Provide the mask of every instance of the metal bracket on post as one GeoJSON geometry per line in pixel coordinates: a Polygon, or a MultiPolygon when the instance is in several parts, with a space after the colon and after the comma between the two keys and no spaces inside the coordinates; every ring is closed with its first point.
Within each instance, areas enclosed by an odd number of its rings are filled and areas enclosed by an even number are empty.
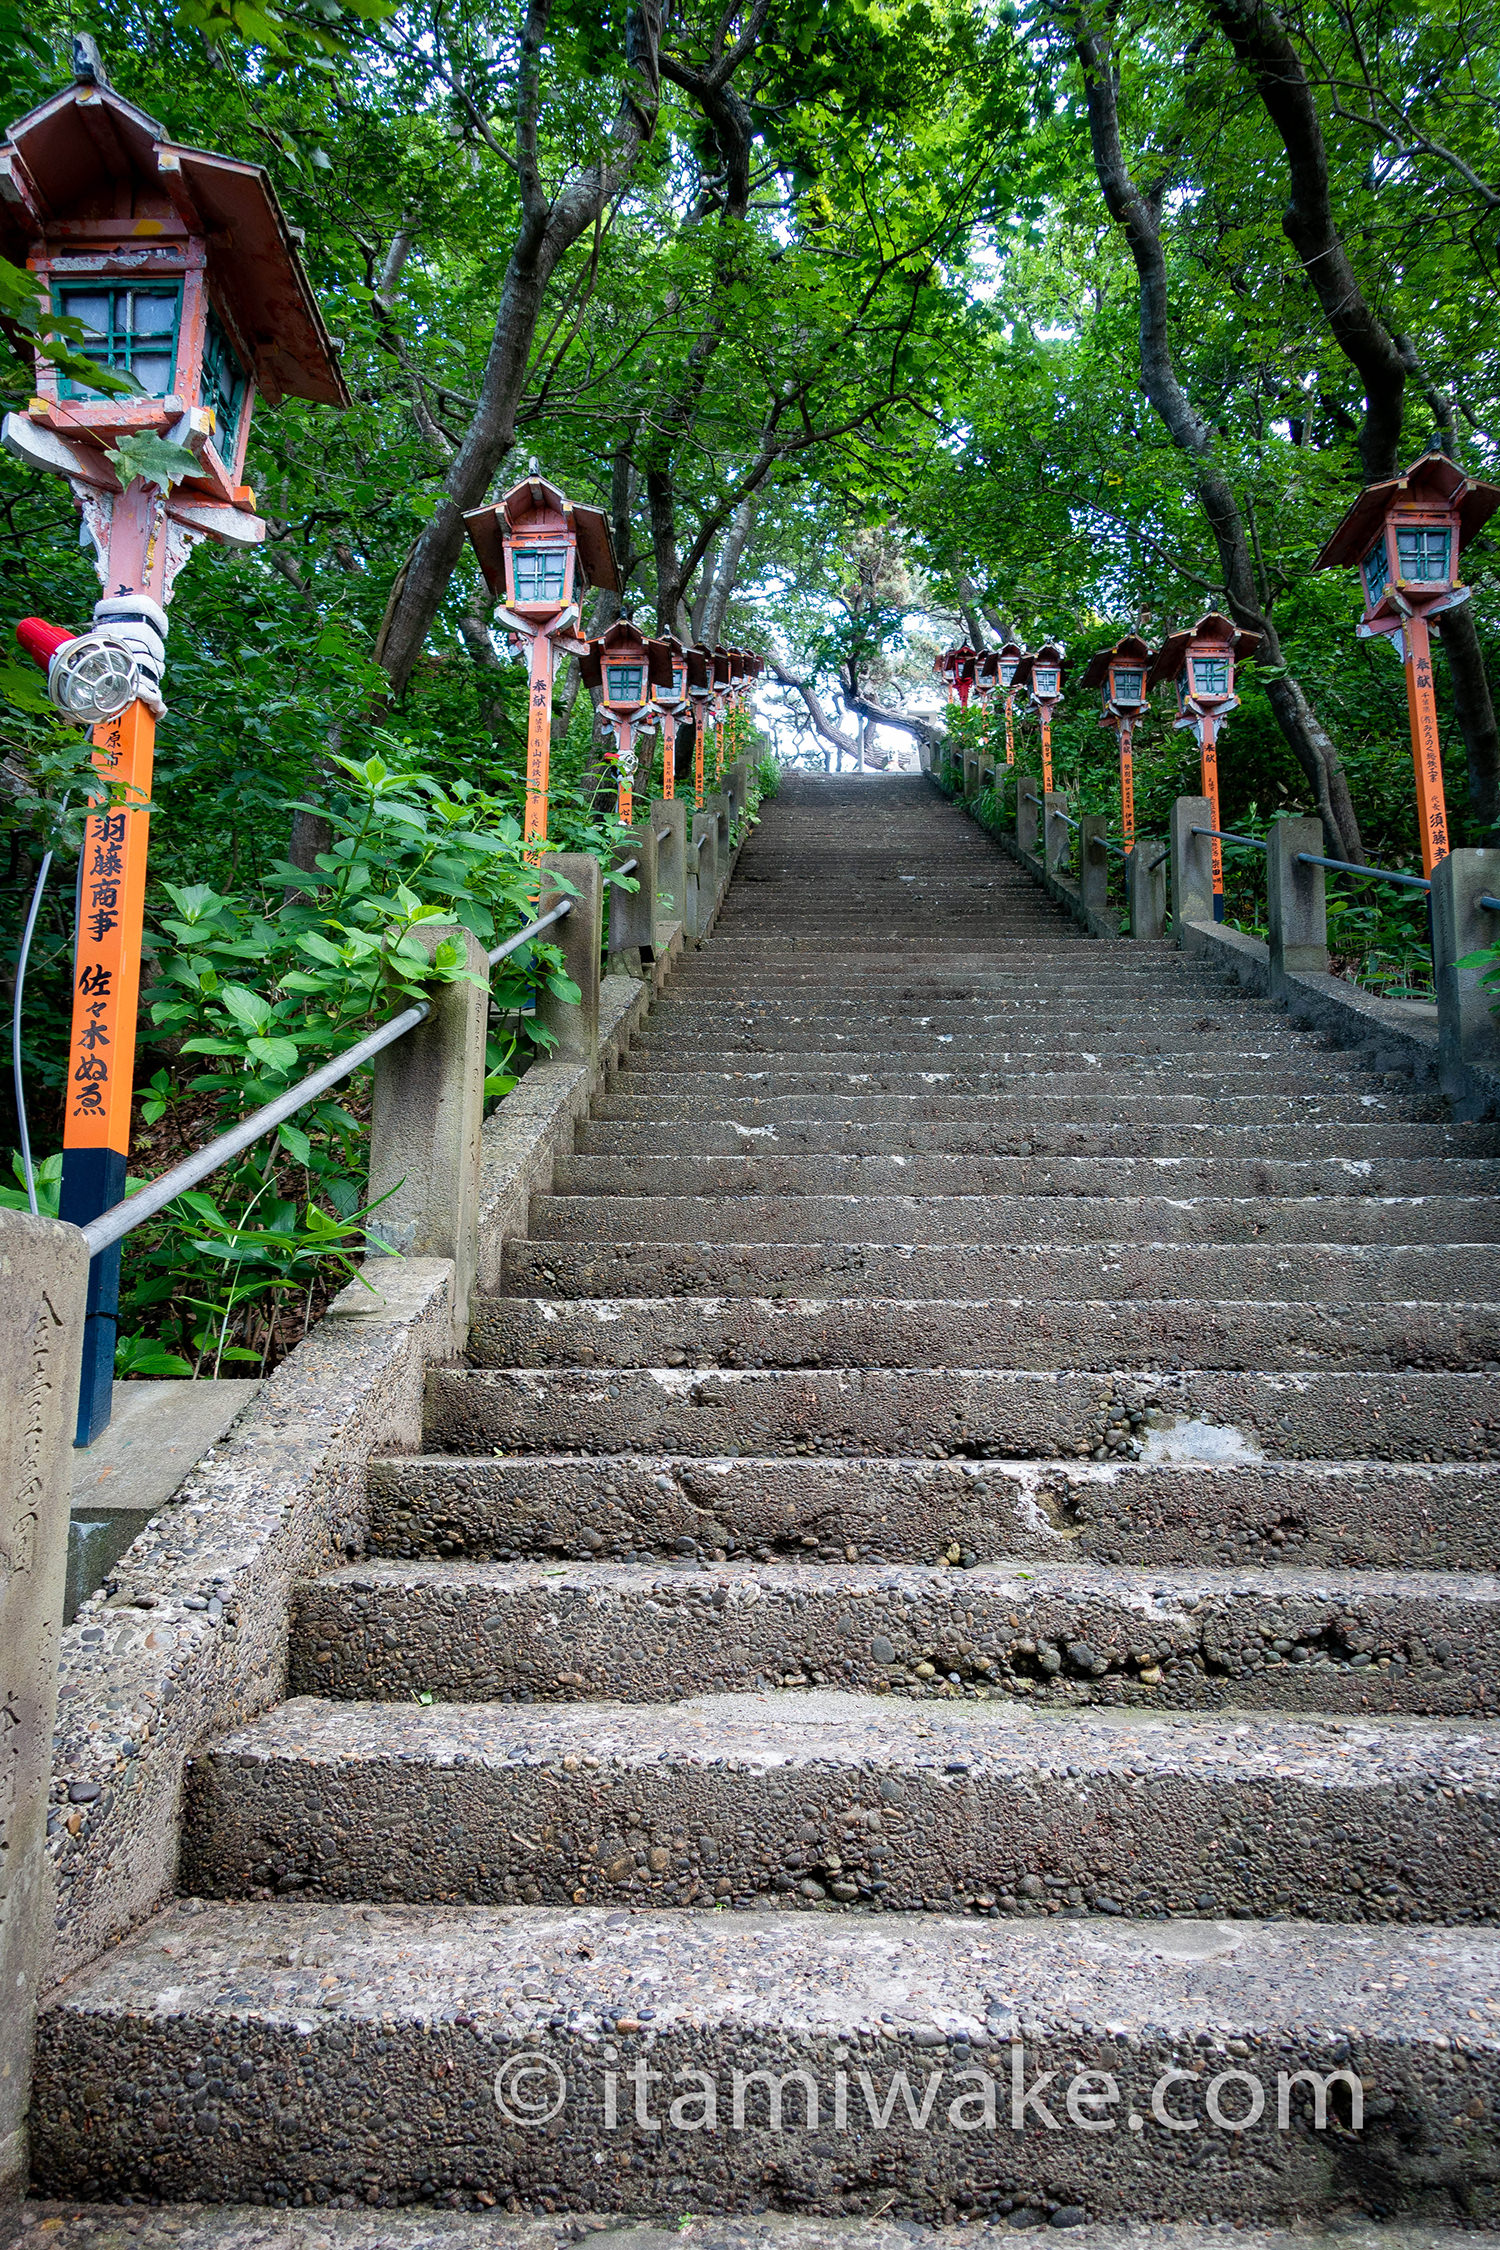
{"type": "Polygon", "coordinates": [[[671,799],[653,799],[650,808],[650,823],[656,840],[657,860],[657,895],[655,919],[659,922],[676,922],[686,927],[687,905],[685,850],[687,808],[686,799],[675,797],[671,799]]]}
{"type": "Polygon", "coordinates": [[[1032,776],[1020,775],[1017,786],[1016,836],[1019,851],[1034,858],[1037,854],[1040,828],[1040,802],[1038,786],[1032,776]]]}
{"type": "Polygon", "coordinates": [[[1266,853],[1268,918],[1269,981],[1272,994],[1280,992],[1289,973],[1326,973],[1328,964],[1324,868],[1302,863],[1298,854],[1321,855],[1324,849],[1322,822],[1315,818],[1287,818],[1275,819],[1268,828],[1266,853]]]}
{"type": "Polygon", "coordinates": [[[1166,870],[1169,854],[1165,842],[1138,835],[1124,862],[1131,940],[1156,941],[1163,939],[1166,923],[1166,870]]]}
{"type": "Polygon", "coordinates": [[[467,1333],[469,1297],[476,1267],[480,1153],[489,991],[486,951],[472,933],[457,925],[420,924],[412,935],[430,954],[446,939],[464,946],[466,979],[434,988],[428,1018],[375,1058],[369,1177],[369,1202],[379,1205],[366,1230],[371,1262],[392,1254],[450,1259],[454,1267],[453,1307],[456,1348],[461,1348],[467,1333]]]}
{"type": "Polygon", "coordinates": [[[598,1063],[599,997],[602,937],[602,872],[599,860],[588,854],[548,854],[540,862],[542,888],[538,912],[545,915],[566,896],[572,898],[572,910],[550,933],[563,953],[563,971],[580,989],[578,1002],[563,1001],[542,982],[537,988],[536,1020],[554,1033],[556,1042],[550,1053],[557,1060],[598,1063]]]}
{"type": "Polygon", "coordinates": [[[1085,815],[1079,822],[1079,886],[1081,902],[1085,910],[1102,917],[1107,911],[1108,857],[1105,841],[1108,823],[1103,815],[1085,815]]]}
{"type": "Polygon", "coordinates": [[[1467,1065],[1500,1073],[1500,1015],[1495,1014],[1496,988],[1482,983],[1483,968],[1459,966],[1466,956],[1500,943],[1500,907],[1481,905],[1483,898],[1500,899],[1500,849],[1468,849],[1451,852],[1435,864],[1431,878],[1432,937],[1438,1014],[1440,1079],[1445,1094],[1460,1099],[1468,1092],[1467,1065]]]}
{"type": "Polygon", "coordinates": [[[1213,825],[1212,810],[1206,797],[1180,797],[1174,801],[1171,818],[1171,898],[1173,929],[1180,944],[1184,925],[1191,921],[1210,921],[1214,920],[1211,839],[1205,832],[1213,825]]]}
{"type": "Polygon", "coordinates": [[[1043,796],[1045,867],[1048,874],[1058,875],[1068,851],[1070,831],[1066,815],[1069,802],[1066,792],[1050,791],[1043,796]]]}
{"type": "Polygon", "coordinates": [[[658,876],[658,860],[655,825],[649,820],[634,824],[628,831],[629,841],[615,854],[614,865],[618,867],[633,859],[636,863],[625,883],[611,880],[608,885],[608,950],[610,965],[635,975],[655,957],[655,904],[658,876]],[[633,890],[626,887],[626,882],[637,885],[633,890]]]}

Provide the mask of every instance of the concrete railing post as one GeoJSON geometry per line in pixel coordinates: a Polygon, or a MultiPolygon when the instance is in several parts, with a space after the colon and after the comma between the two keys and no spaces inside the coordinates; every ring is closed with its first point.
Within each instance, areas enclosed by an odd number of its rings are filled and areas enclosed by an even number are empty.
{"type": "Polygon", "coordinates": [[[1043,794],[1044,862],[1047,873],[1057,876],[1067,856],[1072,832],[1065,817],[1070,800],[1065,792],[1054,791],[1043,794]]]}
{"type": "Polygon", "coordinates": [[[1166,845],[1159,840],[1138,836],[1134,847],[1124,861],[1131,939],[1136,940],[1159,940],[1164,936],[1166,917],[1166,878],[1168,853],[1166,845]]]}
{"type": "Polygon", "coordinates": [[[650,808],[650,823],[657,840],[657,879],[656,922],[686,923],[685,845],[687,805],[683,798],[653,799],[650,808]],[[661,833],[664,829],[670,832],[664,839],[661,833]]]}
{"type": "Polygon", "coordinates": [[[89,1263],[83,1236],[71,1226],[0,1208],[0,1277],[8,1312],[0,1326],[0,1674],[0,2003],[0,2219],[10,2219],[26,2183],[26,2129],[38,1991],[46,1980],[55,1920],[55,1879],[46,1839],[69,1532],[70,1493],[89,1263]]]}
{"type": "Polygon", "coordinates": [[[454,1266],[453,1310],[457,1342],[467,1334],[468,1304],[476,1266],[480,1152],[490,976],[484,946],[462,926],[425,924],[412,933],[430,956],[441,941],[454,940],[464,948],[466,978],[433,989],[429,1018],[375,1058],[373,1080],[368,1201],[375,1206],[366,1232],[371,1257],[397,1254],[451,1259],[454,1266]]]}
{"type": "Polygon", "coordinates": [[[1206,797],[1180,797],[1173,802],[1170,836],[1171,902],[1174,931],[1179,932],[1187,921],[1213,921],[1213,887],[1210,837],[1193,831],[1213,826],[1212,809],[1206,797]]]}
{"type": "Polygon", "coordinates": [[[1280,989],[1289,974],[1327,972],[1328,962],[1324,869],[1299,863],[1299,853],[1322,854],[1323,832],[1321,820],[1303,817],[1275,819],[1268,829],[1266,858],[1270,984],[1273,993],[1280,989]]]}
{"type": "Polygon", "coordinates": [[[539,983],[536,1005],[537,1021],[553,1032],[557,1042],[550,1052],[555,1059],[596,1065],[598,1057],[599,999],[602,937],[602,871],[599,860],[588,854],[548,854],[539,862],[543,885],[537,913],[544,915],[566,896],[572,896],[572,912],[545,935],[562,950],[564,973],[580,988],[580,1001],[567,1002],[539,983]]]}
{"type": "Polygon", "coordinates": [[[719,790],[705,793],[704,809],[714,814],[717,824],[716,855],[716,880],[721,884],[727,875],[732,827],[732,818],[729,800],[725,791],[719,790]]]}
{"type": "Polygon", "coordinates": [[[623,882],[608,883],[608,950],[611,965],[635,974],[654,957],[655,936],[654,915],[658,875],[655,825],[648,819],[630,827],[629,840],[615,855],[614,866],[621,866],[633,858],[637,863],[627,881],[637,886],[633,891],[623,882]]]}
{"type": "Polygon", "coordinates": [[[1023,775],[1018,778],[1017,791],[1016,834],[1018,850],[1033,857],[1037,855],[1040,826],[1040,802],[1038,784],[1032,777],[1023,775]]]}
{"type": "Polygon", "coordinates": [[[689,849],[688,913],[685,935],[689,943],[698,944],[708,933],[717,902],[717,853],[718,827],[716,815],[706,809],[693,813],[690,842],[696,851],[689,849]]]}
{"type": "Polygon", "coordinates": [[[1105,840],[1108,830],[1108,821],[1103,815],[1086,815],[1081,818],[1079,826],[1079,884],[1081,903],[1087,911],[1103,917],[1107,910],[1108,854],[1105,840]]]}
{"type": "Polygon", "coordinates": [[[1465,956],[1500,944],[1500,912],[1479,906],[1481,896],[1500,897],[1500,849],[1467,849],[1450,853],[1433,868],[1431,896],[1433,951],[1438,1011],[1440,1076],[1444,1091],[1455,1096],[1466,1091],[1465,1065],[1500,1072],[1500,1016],[1494,1012],[1500,989],[1482,982],[1483,968],[1458,966],[1465,956]]]}

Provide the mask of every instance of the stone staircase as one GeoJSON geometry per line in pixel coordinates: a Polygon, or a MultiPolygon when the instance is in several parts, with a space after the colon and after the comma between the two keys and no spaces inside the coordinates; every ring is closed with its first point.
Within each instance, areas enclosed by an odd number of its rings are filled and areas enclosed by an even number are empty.
{"type": "Polygon", "coordinates": [[[474,1318],[470,1363],[431,1373],[426,1455],[372,1465],[368,1557],[303,1588],[290,1632],[290,1700],[202,1754],[190,1778],[180,1901],[63,1988],[41,2021],[37,2179],[53,2195],[667,2213],[712,2210],[939,2218],[1248,2220],[1359,2212],[1462,2225],[1500,2216],[1499,1889],[1500,1475],[1500,1138],[1298,1030],[1167,946],[1092,943],[926,782],[788,780],[745,852],[714,935],[675,977],[474,1318]]]}

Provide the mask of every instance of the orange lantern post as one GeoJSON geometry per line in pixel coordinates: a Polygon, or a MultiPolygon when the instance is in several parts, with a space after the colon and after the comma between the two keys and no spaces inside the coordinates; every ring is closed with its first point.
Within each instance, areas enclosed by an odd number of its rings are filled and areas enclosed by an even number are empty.
{"type": "MultiPolygon", "coordinates": [[[[129,1145],[154,744],[173,582],[203,538],[246,549],[265,539],[253,492],[241,481],[255,394],[347,405],[350,399],[285,218],[262,168],[172,142],[159,123],[111,90],[90,39],[75,39],[78,81],[10,126],[0,147],[0,251],[32,272],[44,311],[82,326],[70,367],[36,355],[36,396],[0,425],[0,443],[27,467],[67,478],[104,591],[90,633],[65,636],[35,620],[23,644],[46,665],[53,699],[68,718],[91,725],[99,787],[85,830],[80,879],[60,1215],[82,1226],[123,1197],[129,1145]],[[154,474],[146,440],[178,448],[154,474]],[[134,388],[110,394],[104,376],[129,377],[134,388]],[[108,455],[128,457],[122,477],[108,455]]],[[[91,1262],[77,1440],[84,1446],[109,1423],[121,1253],[116,1245],[91,1262]]]]}
{"type": "Polygon", "coordinates": [[[1127,854],[1134,848],[1135,828],[1133,780],[1133,728],[1148,704],[1147,675],[1152,655],[1145,641],[1129,635],[1113,648],[1099,653],[1091,659],[1081,679],[1084,688],[1100,688],[1102,700],[1101,725],[1114,730],[1118,738],[1122,845],[1127,854]]]}
{"type": "Polygon", "coordinates": [[[648,644],[650,651],[651,678],[653,685],[652,705],[661,725],[663,737],[663,799],[674,798],[677,728],[690,708],[687,653],[676,637],[669,635],[648,644]]]}
{"type": "MultiPolygon", "coordinates": [[[[1202,794],[1210,803],[1212,828],[1221,828],[1217,757],[1218,733],[1226,717],[1239,706],[1235,686],[1235,664],[1252,656],[1259,645],[1260,635],[1237,631],[1231,621],[1220,613],[1208,613],[1189,630],[1170,636],[1152,660],[1147,683],[1148,689],[1169,680],[1175,688],[1181,715],[1175,723],[1177,729],[1192,732],[1199,746],[1202,794]]],[[[1223,863],[1219,836],[1210,839],[1214,920],[1224,920],[1223,863]]]]}
{"type": "Polygon", "coordinates": [[[1424,874],[1428,875],[1449,849],[1430,639],[1430,618],[1469,600],[1469,590],[1458,578],[1457,565],[1464,546],[1500,505],[1500,488],[1473,481],[1443,455],[1426,455],[1393,480],[1368,487],[1350,508],[1318,556],[1315,568],[1358,566],[1366,607],[1356,630],[1361,638],[1381,637],[1389,639],[1404,662],[1424,874]]]}
{"type": "Polygon", "coordinates": [[[732,688],[732,656],[729,650],[716,645],[711,651],[713,692],[711,706],[715,735],[715,785],[722,777],[724,762],[724,731],[732,688]]]}
{"type": "Polygon", "coordinates": [[[1024,654],[1018,644],[1007,641],[999,652],[999,687],[1004,696],[1006,747],[1006,762],[1008,767],[1013,767],[1015,762],[1014,735],[1014,703],[1016,691],[1016,675],[1024,654]]]}
{"type": "Polygon", "coordinates": [[[500,598],[494,616],[527,647],[529,678],[526,788],[523,840],[528,859],[538,860],[547,840],[553,682],[558,648],[583,658],[589,646],[576,635],[581,594],[589,585],[618,594],[619,582],[606,516],[600,510],[570,504],[563,493],[537,474],[533,472],[493,504],[465,514],[464,524],[490,590],[500,598]]]}
{"type": "Polygon", "coordinates": [[[1043,794],[1050,794],[1053,787],[1051,733],[1052,716],[1061,698],[1065,668],[1063,645],[1048,642],[1034,652],[1022,654],[1012,677],[1015,688],[1029,693],[1037,710],[1040,727],[1043,794]]]}
{"type": "Polygon", "coordinates": [[[687,650],[688,688],[694,724],[693,772],[695,809],[702,809],[705,792],[705,732],[713,700],[713,651],[696,644],[687,650]]]}

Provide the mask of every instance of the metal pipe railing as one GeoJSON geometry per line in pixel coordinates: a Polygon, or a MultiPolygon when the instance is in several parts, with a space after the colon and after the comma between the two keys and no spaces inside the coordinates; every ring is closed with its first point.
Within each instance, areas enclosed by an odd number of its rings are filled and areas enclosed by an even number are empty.
{"type": "Polygon", "coordinates": [[[1234,832],[1226,832],[1202,826],[1193,826],[1191,833],[1198,836],[1206,836],[1230,843],[1260,850],[1264,852],[1267,848],[1266,840],[1241,835],[1234,832]]]}
{"type": "Polygon", "coordinates": [[[1298,863],[1394,882],[1429,892],[1431,887],[1428,879],[1393,870],[1328,858],[1307,853],[1297,853],[1298,863]]]}
{"type": "Polygon", "coordinates": [[[1477,902],[1480,908],[1489,912],[1500,913],[1500,899],[1490,894],[1481,894],[1477,902]]]}
{"type": "MultiPolygon", "coordinates": [[[[426,1020],[431,1013],[431,1002],[415,1003],[277,1097],[81,1229],[91,1257],[112,1246],[265,1135],[426,1020]]],[[[569,898],[487,955],[491,968],[572,912],[574,902],[569,898]]]]}

